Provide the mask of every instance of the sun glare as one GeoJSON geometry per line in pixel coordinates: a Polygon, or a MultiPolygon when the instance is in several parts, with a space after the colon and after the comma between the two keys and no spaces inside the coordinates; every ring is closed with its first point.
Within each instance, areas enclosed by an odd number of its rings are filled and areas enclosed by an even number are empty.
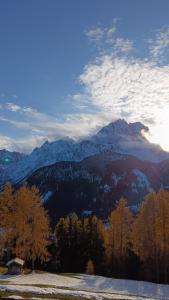
{"type": "Polygon", "coordinates": [[[160,145],[163,149],[164,150],[169,152],[169,110],[165,110],[165,112],[158,114],[158,120],[156,124],[157,125],[152,126],[151,130],[150,128],[150,133],[147,137],[150,141],[151,142],[155,143],[160,145]]]}
{"type": "Polygon", "coordinates": [[[168,128],[164,126],[160,126],[156,132],[152,135],[151,141],[160,145],[165,151],[169,151],[169,139],[168,135],[169,129],[169,125],[168,128]]]}

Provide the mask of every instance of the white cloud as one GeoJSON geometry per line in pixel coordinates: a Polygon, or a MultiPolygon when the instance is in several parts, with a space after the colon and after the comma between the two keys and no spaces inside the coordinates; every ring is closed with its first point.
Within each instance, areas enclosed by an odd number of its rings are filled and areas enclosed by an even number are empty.
{"type": "Polygon", "coordinates": [[[117,22],[121,19],[117,18],[114,18],[112,22],[112,25],[110,27],[106,28],[105,29],[105,33],[106,31],[107,38],[111,38],[112,36],[113,35],[114,35],[117,30],[117,22]]]}
{"type": "Polygon", "coordinates": [[[68,114],[62,115],[62,119],[38,111],[32,108],[26,108],[19,106],[15,107],[15,103],[10,103],[10,106],[5,104],[3,107],[5,115],[5,109],[10,111],[10,116],[0,116],[0,121],[8,124],[17,129],[22,130],[26,130],[26,138],[22,139],[15,139],[5,136],[1,136],[0,144],[0,148],[4,147],[10,150],[15,150],[24,152],[28,152],[32,150],[41,144],[46,140],[53,141],[57,139],[68,137],[71,138],[76,139],[84,137],[93,133],[104,124],[110,120],[111,120],[112,114],[111,117],[106,113],[99,113],[94,115],[91,113],[80,113],[68,114]]]}
{"type": "Polygon", "coordinates": [[[0,149],[7,149],[10,151],[14,151],[27,153],[31,152],[34,148],[44,143],[45,141],[44,137],[38,136],[27,136],[24,138],[12,138],[8,136],[5,136],[0,134],[0,149]]]}
{"type": "Polygon", "coordinates": [[[131,40],[120,38],[116,38],[114,41],[114,47],[115,51],[119,52],[117,51],[119,51],[123,53],[128,53],[133,50],[133,42],[131,40]]]}
{"type": "Polygon", "coordinates": [[[116,31],[116,24],[118,20],[119,19],[115,18],[112,23],[110,27],[99,27],[101,26],[94,27],[87,31],[85,33],[88,39],[93,42],[103,42],[103,40],[107,42],[109,41],[110,42],[112,38],[116,31]]]}
{"type": "Polygon", "coordinates": [[[104,34],[104,32],[100,27],[96,27],[92,29],[90,29],[90,30],[86,32],[86,36],[92,41],[99,41],[103,38],[104,34]]]}
{"type": "Polygon", "coordinates": [[[124,118],[129,121],[140,121],[149,126],[150,128],[150,132],[154,135],[150,137],[154,142],[160,142],[154,134],[154,128],[162,125],[163,128],[168,128],[169,119],[163,117],[164,108],[169,115],[169,66],[159,66],[151,62],[147,62],[143,60],[107,55],[103,55],[95,61],[87,65],[79,78],[80,82],[83,86],[84,92],[81,97],[88,99],[88,105],[92,104],[94,106],[100,111],[108,114],[112,113],[112,118],[124,118]]]}
{"type": "Polygon", "coordinates": [[[89,40],[98,46],[97,50],[96,59],[87,64],[79,77],[82,92],[72,95],[72,99],[76,108],[77,113],[71,113],[53,116],[52,115],[40,112],[31,107],[23,107],[15,103],[7,103],[0,106],[3,113],[0,117],[0,122],[5,122],[20,130],[26,130],[27,138],[23,139],[14,139],[7,137],[2,137],[0,143],[0,149],[5,144],[7,149],[20,149],[24,151],[29,151],[46,140],[52,141],[63,137],[80,138],[94,133],[98,128],[115,119],[124,118],[128,121],[141,121],[150,128],[150,134],[149,138],[154,142],[158,142],[165,147],[165,142],[168,138],[169,122],[168,118],[169,112],[169,65],[161,65],[161,60],[169,44],[169,29],[162,33],[158,33],[154,40],[149,41],[149,48],[152,58],[148,58],[140,59],[129,56],[134,47],[134,42],[123,37],[117,35],[117,19],[114,19],[111,27],[99,27],[93,28],[85,33],[89,40]],[[163,136],[164,143],[159,139],[163,136]],[[6,114],[6,110],[10,115],[6,114]],[[167,133],[164,129],[167,128],[167,133]]]}
{"type": "Polygon", "coordinates": [[[11,111],[16,112],[20,110],[22,108],[16,104],[12,103],[7,103],[6,105],[6,109],[10,110],[11,111]]]}
{"type": "Polygon", "coordinates": [[[35,110],[31,107],[21,107],[20,105],[10,102],[7,103],[2,105],[1,108],[3,108],[13,112],[19,112],[17,111],[22,112],[29,112],[33,113],[37,111],[35,110]]]}
{"type": "Polygon", "coordinates": [[[83,138],[92,134],[99,128],[106,123],[110,121],[112,116],[107,115],[109,114],[100,113],[95,115],[89,114],[73,114],[65,115],[62,122],[50,116],[39,113],[38,119],[31,120],[26,122],[16,121],[9,119],[0,117],[0,121],[7,122],[13,126],[20,129],[30,129],[29,133],[23,138],[14,138],[0,134],[0,149],[7,149],[11,151],[16,151],[20,152],[29,153],[36,147],[38,147],[44,143],[47,140],[51,142],[57,140],[61,138],[67,138],[67,137],[75,139],[83,138]]]}
{"type": "Polygon", "coordinates": [[[132,51],[134,47],[133,45],[133,41],[117,36],[117,22],[120,19],[114,18],[112,24],[110,27],[95,27],[85,32],[87,38],[97,46],[100,52],[115,54],[120,53],[126,54],[132,51]]]}
{"type": "Polygon", "coordinates": [[[150,55],[152,56],[152,59],[158,62],[162,62],[164,61],[165,53],[168,49],[169,51],[169,28],[168,26],[165,30],[157,32],[155,38],[151,39],[148,40],[149,44],[150,55]]]}

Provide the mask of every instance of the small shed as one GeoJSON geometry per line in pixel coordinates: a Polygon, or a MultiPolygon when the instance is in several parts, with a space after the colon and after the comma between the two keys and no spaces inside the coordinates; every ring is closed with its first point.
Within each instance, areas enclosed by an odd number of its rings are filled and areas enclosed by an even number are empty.
{"type": "Polygon", "coordinates": [[[22,273],[23,272],[23,268],[24,262],[22,259],[15,257],[17,258],[15,258],[11,260],[7,263],[8,271],[9,274],[14,275],[18,275],[22,273]]]}

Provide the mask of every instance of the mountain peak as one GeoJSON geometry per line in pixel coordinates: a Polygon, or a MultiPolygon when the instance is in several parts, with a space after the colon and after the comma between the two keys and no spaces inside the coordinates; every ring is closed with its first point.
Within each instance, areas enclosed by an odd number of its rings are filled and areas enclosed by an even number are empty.
{"type": "Polygon", "coordinates": [[[158,162],[169,158],[169,153],[165,152],[158,146],[149,142],[142,133],[143,130],[148,132],[148,128],[139,122],[131,123],[127,123],[124,119],[119,119],[102,128],[97,134],[87,140],[79,141],[74,141],[70,139],[56,140],[58,141],[50,142],[46,141],[41,147],[37,148],[29,155],[25,155],[13,152],[14,153],[3,150],[0,153],[0,185],[5,183],[5,181],[18,182],[36,170],[42,167],[51,165],[57,162],[74,161],[79,162],[86,158],[103,153],[108,153],[108,152],[121,154],[132,155],[142,160],[158,162]]]}
{"type": "Polygon", "coordinates": [[[142,135],[142,130],[147,131],[150,129],[140,122],[128,123],[123,119],[119,119],[107,125],[100,130],[97,135],[105,135],[109,136],[114,135],[124,135],[135,136],[142,135]]]}

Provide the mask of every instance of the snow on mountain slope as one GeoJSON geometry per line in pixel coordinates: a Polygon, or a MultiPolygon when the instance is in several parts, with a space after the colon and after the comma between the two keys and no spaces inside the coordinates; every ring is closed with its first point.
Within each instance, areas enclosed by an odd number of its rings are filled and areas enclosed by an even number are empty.
{"type": "Polygon", "coordinates": [[[45,295],[51,294],[57,298],[57,294],[62,295],[69,295],[78,296],[82,298],[93,298],[98,300],[111,299],[117,299],[134,300],[138,299],[142,300],[151,299],[165,300],[169,299],[169,285],[160,284],[156,284],[148,282],[130,280],[116,279],[99,276],[80,274],[66,275],[62,275],[47,273],[35,274],[37,273],[31,273],[33,274],[16,276],[2,275],[0,277],[0,281],[5,283],[0,285],[0,291],[4,291],[23,292],[45,295]]]}
{"type": "Polygon", "coordinates": [[[4,149],[2,150],[0,150],[0,183],[2,182],[10,181],[11,179],[10,173],[12,169],[15,169],[18,164],[26,157],[26,155],[16,152],[11,152],[4,149]]]}
{"type": "Polygon", "coordinates": [[[159,162],[165,159],[169,158],[169,153],[162,150],[162,148],[158,145],[150,143],[144,136],[143,132],[146,132],[150,129],[139,122],[132,123],[128,123],[124,120],[118,120],[102,128],[92,139],[95,143],[104,145],[108,148],[116,152],[128,154],[133,155],[143,160],[151,161],[155,162],[159,162]]]}
{"type": "Polygon", "coordinates": [[[16,164],[20,161],[25,157],[25,155],[17,152],[11,152],[4,149],[2,150],[0,150],[0,169],[3,169],[4,170],[11,166],[16,164]]]}
{"type": "Polygon", "coordinates": [[[118,120],[104,127],[95,135],[87,140],[77,142],[69,139],[65,140],[59,140],[51,143],[45,142],[41,147],[37,148],[30,154],[26,155],[11,153],[13,163],[9,163],[8,158],[6,158],[6,166],[4,158],[6,154],[0,153],[0,185],[4,184],[5,181],[9,181],[16,183],[31,175],[36,170],[44,166],[48,166],[60,161],[80,161],[86,158],[97,154],[109,152],[134,155],[142,160],[157,162],[163,161],[165,159],[169,158],[169,153],[164,151],[157,145],[149,143],[147,139],[142,135],[142,131],[146,131],[149,129],[139,122],[129,124],[124,120],[118,120]]]}
{"type": "Polygon", "coordinates": [[[152,192],[153,190],[153,188],[151,186],[150,181],[149,181],[147,176],[144,173],[137,169],[133,169],[132,173],[137,177],[137,179],[136,183],[133,183],[132,186],[134,188],[133,191],[134,189],[137,194],[138,192],[137,187],[145,189],[146,188],[148,192],[152,192]]]}
{"type": "MultiPolygon", "coordinates": [[[[110,152],[106,152],[93,156],[91,156],[79,162],[58,162],[52,165],[43,167],[37,170],[26,179],[30,186],[34,184],[39,188],[41,194],[44,198],[45,206],[48,210],[52,220],[57,222],[58,218],[66,215],[73,211],[80,215],[85,211],[91,211],[95,214],[105,220],[115,206],[117,201],[123,196],[127,198],[128,202],[128,205],[132,207],[134,211],[143,200],[146,194],[153,190],[158,191],[164,182],[160,180],[163,178],[163,174],[161,170],[161,163],[158,164],[140,160],[132,156],[110,152]]],[[[169,177],[166,176],[165,185],[169,184],[169,177]]]]}

